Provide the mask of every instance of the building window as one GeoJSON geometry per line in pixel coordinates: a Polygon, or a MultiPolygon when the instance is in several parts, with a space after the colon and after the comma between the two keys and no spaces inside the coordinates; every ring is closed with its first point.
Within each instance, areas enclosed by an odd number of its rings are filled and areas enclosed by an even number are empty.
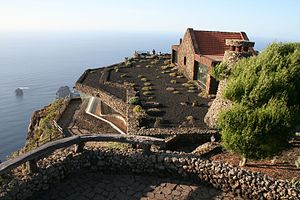
{"type": "Polygon", "coordinates": [[[195,66],[195,79],[199,81],[203,86],[206,86],[207,74],[207,66],[198,62],[197,63],[195,66]]]}
{"type": "Polygon", "coordinates": [[[186,65],[186,56],[184,56],[184,65],[186,65]]]}

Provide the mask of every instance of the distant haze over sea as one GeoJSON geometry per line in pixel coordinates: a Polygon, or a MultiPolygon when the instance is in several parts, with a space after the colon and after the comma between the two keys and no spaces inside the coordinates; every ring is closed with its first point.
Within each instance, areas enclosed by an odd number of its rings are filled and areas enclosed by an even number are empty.
{"type": "MultiPolygon", "coordinates": [[[[97,32],[0,32],[0,136],[0,160],[4,160],[6,156],[22,147],[24,144],[27,133],[28,124],[33,111],[41,108],[54,100],[56,92],[60,86],[68,85],[72,87],[81,74],[88,68],[93,68],[112,64],[118,62],[123,61],[124,57],[131,56],[135,50],[150,50],[154,49],[158,52],[170,52],[170,46],[178,43],[183,34],[161,33],[145,33],[97,32]],[[18,87],[25,87],[24,95],[19,97],[15,96],[14,90],[18,87]]],[[[261,39],[257,38],[257,41],[249,35],[249,39],[256,42],[256,49],[260,50],[274,40],[261,39]]]]}

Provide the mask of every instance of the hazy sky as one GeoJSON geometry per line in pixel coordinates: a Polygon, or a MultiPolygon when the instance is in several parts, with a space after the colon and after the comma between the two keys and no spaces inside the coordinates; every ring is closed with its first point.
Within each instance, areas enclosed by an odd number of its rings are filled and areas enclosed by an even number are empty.
{"type": "Polygon", "coordinates": [[[188,0],[151,0],[147,1],[143,0],[0,0],[0,31],[11,30],[57,30],[61,31],[68,30],[102,30],[109,31],[113,30],[124,31],[170,32],[184,32],[188,26],[197,29],[214,30],[245,31],[250,35],[254,35],[258,37],[289,38],[299,41],[300,35],[300,0],[188,0]]]}

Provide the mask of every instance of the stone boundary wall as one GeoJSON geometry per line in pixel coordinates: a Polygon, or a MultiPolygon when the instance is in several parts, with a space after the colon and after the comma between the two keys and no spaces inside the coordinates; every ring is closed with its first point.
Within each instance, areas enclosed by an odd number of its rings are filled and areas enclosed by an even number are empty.
{"type": "MultiPolygon", "coordinates": [[[[136,96],[136,92],[133,87],[120,84],[116,83],[112,83],[108,81],[103,84],[109,84],[115,87],[118,87],[126,89],[126,97],[127,101],[125,102],[121,99],[114,96],[105,91],[101,90],[100,88],[96,89],[92,87],[85,85],[81,83],[84,79],[87,73],[93,70],[87,70],[81,78],[77,81],[76,86],[77,90],[101,99],[105,103],[114,109],[125,117],[127,121],[127,134],[150,136],[172,135],[179,134],[205,134],[212,133],[210,134],[216,133],[216,131],[202,128],[198,127],[188,127],[176,128],[178,127],[170,128],[140,128],[139,123],[139,118],[134,112],[133,114],[133,109],[135,105],[129,105],[129,101],[131,98],[136,96]]],[[[116,64],[108,67],[118,66],[116,64]]]]}
{"type": "Polygon", "coordinates": [[[54,120],[57,122],[59,121],[62,116],[62,115],[65,111],[69,105],[71,101],[71,98],[65,98],[63,104],[63,106],[58,110],[58,114],[55,118],[54,120]]]}
{"type": "Polygon", "coordinates": [[[246,199],[300,199],[300,193],[299,188],[292,187],[287,181],[275,180],[267,176],[260,173],[255,173],[228,165],[202,159],[201,157],[191,154],[180,153],[165,151],[167,152],[153,152],[150,154],[145,154],[139,150],[88,149],[80,153],[76,153],[71,147],[64,150],[58,151],[47,158],[38,161],[38,173],[32,174],[25,173],[19,168],[18,176],[13,179],[9,179],[3,178],[0,188],[0,199],[8,200],[25,199],[31,196],[34,192],[49,189],[52,184],[68,177],[69,175],[82,169],[97,171],[100,173],[109,173],[120,174],[129,173],[146,175],[151,174],[164,177],[173,177],[197,180],[201,182],[208,183],[215,187],[224,191],[229,191],[246,199]]]}
{"type": "Polygon", "coordinates": [[[94,97],[100,98],[104,103],[108,105],[112,108],[114,109],[126,118],[127,121],[128,119],[128,110],[129,104],[128,104],[122,100],[100,89],[96,89],[89,86],[84,85],[80,83],[76,83],[76,89],[87,94],[89,94],[94,97]]]}
{"type": "Polygon", "coordinates": [[[139,131],[135,134],[138,135],[152,136],[167,135],[189,135],[198,134],[202,135],[203,134],[207,134],[212,135],[217,133],[219,131],[210,129],[205,129],[198,127],[183,127],[181,128],[175,127],[173,128],[155,128],[139,129],[139,131]]]}
{"type": "MultiPolygon", "coordinates": [[[[38,110],[34,111],[30,119],[29,126],[28,124],[27,138],[31,137],[33,132],[36,130],[39,125],[40,119],[44,117],[39,114],[39,113],[46,109],[48,107],[52,105],[52,103],[48,104],[50,105],[45,106],[42,108],[38,110]]],[[[64,99],[63,106],[59,109],[57,113],[58,113],[54,120],[55,120],[56,124],[57,123],[68,106],[71,100],[70,98],[66,98],[68,99],[64,99]]]]}

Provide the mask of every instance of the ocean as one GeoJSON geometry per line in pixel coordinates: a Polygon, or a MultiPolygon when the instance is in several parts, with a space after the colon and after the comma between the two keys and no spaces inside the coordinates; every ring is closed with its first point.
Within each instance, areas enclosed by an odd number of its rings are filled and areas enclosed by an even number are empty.
{"type": "MultiPolygon", "coordinates": [[[[4,161],[6,157],[23,146],[27,135],[27,128],[33,111],[37,110],[50,103],[55,99],[55,94],[60,86],[66,86],[73,87],[76,81],[79,77],[86,69],[99,67],[108,65],[122,61],[133,54],[135,50],[145,50],[152,51],[153,48],[158,52],[170,52],[170,45],[179,43],[179,39],[184,33],[152,33],[98,32],[49,32],[41,31],[39,32],[0,32],[0,160],[4,161]],[[16,96],[14,92],[17,87],[24,87],[24,92],[23,96],[16,96]]],[[[262,40],[256,46],[260,50],[269,42],[262,40]]]]}

